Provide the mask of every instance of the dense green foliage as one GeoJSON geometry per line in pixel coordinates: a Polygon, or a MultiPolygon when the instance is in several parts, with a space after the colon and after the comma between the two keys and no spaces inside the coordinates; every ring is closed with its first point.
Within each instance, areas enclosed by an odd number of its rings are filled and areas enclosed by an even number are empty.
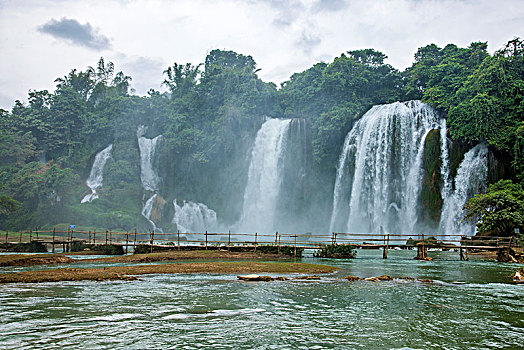
{"type": "MultiPolygon", "coordinates": [[[[30,91],[27,105],[17,100],[11,111],[0,111],[0,228],[17,229],[69,222],[103,228],[128,229],[139,226],[146,230],[150,225],[140,214],[146,194],[141,187],[137,127],[145,125],[147,138],[163,135],[156,164],[163,180],[159,192],[168,203],[176,198],[205,203],[217,211],[223,222],[234,223],[241,209],[249,162],[249,152],[256,134],[266,117],[285,118],[301,118],[307,126],[308,144],[304,146],[311,154],[311,162],[305,158],[308,174],[305,185],[297,189],[306,200],[293,210],[307,217],[315,213],[306,203],[329,209],[337,162],[344,137],[355,121],[373,105],[409,99],[421,99],[439,109],[448,118],[449,134],[459,152],[451,152],[451,168],[460,161],[462,155],[474,142],[485,141],[511,163],[512,173],[504,175],[524,182],[524,73],[523,42],[516,38],[492,56],[488,54],[486,43],[473,43],[465,49],[451,44],[441,49],[434,44],[418,49],[413,65],[402,73],[385,63],[386,55],[373,49],[350,51],[330,62],[318,63],[303,72],[293,74],[280,88],[259,78],[254,58],[230,51],[212,50],[201,65],[175,63],[164,71],[166,92],[151,90],[144,98],[131,94],[131,77],[115,70],[114,64],[100,59],[95,68],[89,67],[84,71],[72,70],[65,76],[56,79],[56,91],[30,91]],[[104,185],[99,191],[99,199],[80,205],[80,199],[89,191],[85,185],[96,153],[113,143],[112,156],[104,169],[104,185]]],[[[433,147],[426,150],[425,180],[430,187],[423,194],[425,205],[430,208],[429,220],[437,220],[435,214],[440,206],[438,170],[437,150],[433,147]]],[[[329,219],[321,215],[314,219],[320,223],[329,219]]],[[[170,229],[168,217],[164,227],[170,229]]]]}
{"type": "Polygon", "coordinates": [[[331,244],[322,247],[321,250],[314,254],[315,257],[324,258],[347,259],[356,257],[356,251],[354,246],[347,244],[331,244]]]}
{"type": "Polygon", "coordinates": [[[522,232],[524,229],[524,189],[518,184],[516,184],[509,180],[502,180],[489,186],[486,194],[478,194],[469,200],[464,207],[466,211],[465,219],[476,223],[479,234],[489,234],[497,236],[508,236],[514,234],[514,229],[519,228],[522,232]]]}

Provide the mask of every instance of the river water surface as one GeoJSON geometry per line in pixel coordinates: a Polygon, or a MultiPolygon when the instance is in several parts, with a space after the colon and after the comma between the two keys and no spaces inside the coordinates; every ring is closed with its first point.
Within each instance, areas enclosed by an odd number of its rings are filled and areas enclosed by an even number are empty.
{"type": "MultiPolygon", "coordinates": [[[[340,271],[316,281],[240,282],[235,275],[203,274],[157,275],[140,276],[141,280],[129,282],[72,282],[0,285],[0,348],[7,349],[330,349],[523,349],[524,319],[524,286],[512,284],[508,277],[519,266],[480,260],[461,262],[454,253],[429,252],[436,259],[431,262],[413,260],[414,251],[390,251],[387,260],[381,260],[381,252],[359,250],[355,260],[327,260],[303,259],[304,262],[319,262],[341,267],[340,271]],[[337,279],[349,274],[365,277],[387,274],[437,280],[431,284],[401,281],[387,282],[348,281],[337,279]]],[[[13,268],[1,268],[0,272],[10,272],[13,268]]]]}

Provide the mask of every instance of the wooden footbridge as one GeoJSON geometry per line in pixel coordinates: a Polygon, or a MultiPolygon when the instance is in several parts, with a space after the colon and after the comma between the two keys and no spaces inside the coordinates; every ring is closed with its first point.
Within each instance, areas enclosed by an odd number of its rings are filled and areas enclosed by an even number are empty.
{"type": "Polygon", "coordinates": [[[457,250],[461,260],[468,260],[470,251],[503,250],[522,246],[517,237],[486,237],[436,234],[432,235],[422,234],[391,234],[343,233],[320,234],[278,233],[260,233],[204,232],[190,233],[137,232],[137,230],[123,232],[108,230],[103,231],[47,230],[35,230],[12,232],[5,231],[5,243],[11,244],[37,242],[51,246],[53,253],[57,246],[62,247],[64,252],[70,251],[74,244],[82,243],[93,245],[111,245],[122,246],[127,254],[130,247],[135,247],[139,245],[146,245],[150,247],[152,252],[155,247],[190,250],[206,249],[228,249],[240,246],[247,250],[252,249],[256,251],[259,246],[276,246],[279,253],[282,247],[293,248],[296,255],[296,249],[320,249],[327,245],[350,245],[362,249],[383,249],[382,257],[387,259],[389,249],[417,249],[417,259],[428,259],[427,249],[457,250]]]}

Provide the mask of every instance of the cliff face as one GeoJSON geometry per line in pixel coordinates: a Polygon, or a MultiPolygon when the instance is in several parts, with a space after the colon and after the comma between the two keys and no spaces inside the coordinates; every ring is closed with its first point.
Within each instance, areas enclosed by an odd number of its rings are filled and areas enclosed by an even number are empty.
{"type": "Polygon", "coordinates": [[[441,158],[441,139],[439,130],[435,129],[429,132],[425,141],[422,167],[423,165],[423,175],[421,192],[420,197],[421,206],[419,215],[419,219],[433,227],[437,226],[440,219],[443,201],[441,194],[443,183],[441,172],[442,161],[441,158]]]}

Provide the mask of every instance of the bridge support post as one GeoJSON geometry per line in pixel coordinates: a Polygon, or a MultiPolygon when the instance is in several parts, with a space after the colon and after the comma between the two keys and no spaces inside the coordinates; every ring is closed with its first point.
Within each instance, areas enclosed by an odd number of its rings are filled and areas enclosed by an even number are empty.
{"type": "Polygon", "coordinates": [[[181,231],[177,230],[177,241],[178,251],[180,251],[180,232],[181,231]]]}
{"type": "Polygon", "coordinates": [[[230,251],[231,243],[231,230],[229,230],[228,233],[228,251],[230,251]]]}
{"type": "Polygon", "coordinates": [[[129,233],[130,232],[126,231],[126,248],[125,253],[128,254],[128,247],[129,237],[129,233]]]}
{"type": "Polygon", "coordinates": [[[297,236],[295,233],[294,238],[294,259],[296,263],[297,247],[297,236]]]}
{"type": "Polygon", "coordinates": [[[256,252],[257,248],[257,238],[258,234],[259,233],[255,232],[255,236],[254,247],[254,252],[256,252]]]}
{"type": "Polygon", "coordinates": [[[417,246],[417,255],[415,259],[420,260],[426,260],[427,258],[427,246],[424,244],[420,244],[418,245],[417,246]]]}
{"type": "Polygon", "coordinates": [[[386,235],[384,235],[384,242],[383,255],[383,259],[387,259],[389,244],[389,235],[387,235],[387,242],[386,239],[386,235]]]}

